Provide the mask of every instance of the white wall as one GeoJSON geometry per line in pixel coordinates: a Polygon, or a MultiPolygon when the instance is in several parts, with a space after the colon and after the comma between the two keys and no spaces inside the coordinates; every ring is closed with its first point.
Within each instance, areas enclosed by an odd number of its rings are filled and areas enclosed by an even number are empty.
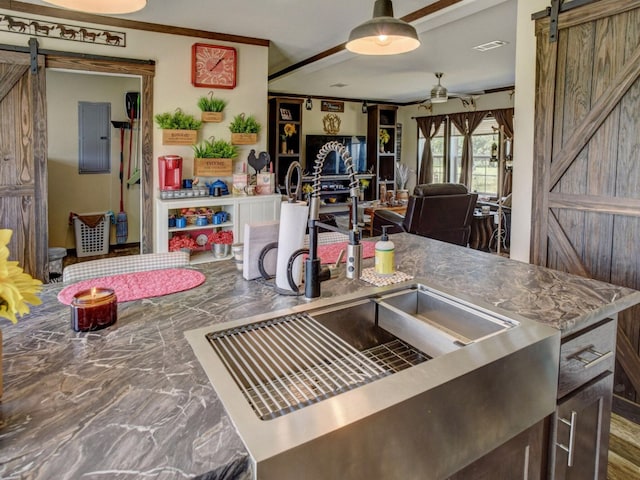
{"type": "MultiPolygon", "coordinates": [[[[263,127],[258,144],[241,147],[238,159],[234,164],[234,171],[240,172],[250,149],[266,150],[267,140],[268,105],[267,100],[268,47],[214,41],[200,38],[107,27],[57,19],[0,9],[0,14],[5,14],[83,26],[122,31],[127,34],[125,48],[62,40],[58,38],[38,37],[39,48],[43,49],[82,53],[114,57],[156,61],[156,74],[153,85],[154,91],[153,114],[179,109],[198,116],[197,100],[200,96],[207,95],[210,89],[192,87],[191,82],[191,47],[195,42],[234,46],[238,51],[238,74],[237,87],[232,90],[215,90],[214,95],[228,100],[224,121],[220,124],[207,124],[199,134],[199,140],[212,136],[230,140],[228,125],[234,115],[240,113],[253,114],[263,127]]],[[[185,165],[183,177],[191,177],[193,170],[193,155],[191,147],[162,146],[161,131],[157,128],[153,128],[153,138],[154,178],[157,178],[157,156],[174,153],[183,156],[185,165]]],[[[29,36],[0,30],[0,43],[28,47],[29,36]]],[[[154,199],[158,193],[157,180],[154,186],[154,199]]]]}
{"type": "Polygon", "coordinates": [[[510,258],[529,263],[531,226],[533,155],[535,100],[535,78],[536,54],[535,23],[531,19],[531,14],[545,9],[548,5],[548,0],[518,0],[516,52],[516,68],[515,77],[516,83],[514,127],[514,148],[513,155],[514,159],[510,258]]]}

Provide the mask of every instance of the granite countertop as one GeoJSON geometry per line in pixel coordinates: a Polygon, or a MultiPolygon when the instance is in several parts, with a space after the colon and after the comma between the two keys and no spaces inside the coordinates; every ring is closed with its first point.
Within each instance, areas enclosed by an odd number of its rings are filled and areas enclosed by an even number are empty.
{"type": "MultiPolygon", "coordinates": [[[[4,324],[4,395],[0,404],[0,478],[59,479],[129,479],[149,477],[159,479],[197,478],[210,479],[251,478],[251,463],[242,442],[183,334],[186,330],[306,303],[303,298],[275,294],[273,288],[261,281],[245,281],[230,260],[196,266],[208,277],[206,283],[190,291],[122,304],[118,308],[118,323],[104,330],[81,334],[70,329],[69,308],[56,300],[61,284],[48,284],[42,293],[43,305],[32,308],[31,314],[15,325],[4,324]]],[[[574,276],[407,234],[392,235],[400,271],[426,279],[430,286],[452,292],[464,299],[480,302],[559,328],[565,335],[640,302],[640,292],[574,276]]],[[[342,277],[322,283],[322,298],[354,292],[369,285],[362,281],[350,281],[342,277]]],[[[373,259],[366,259],[363,266],[373,266],[373,259]]]]}

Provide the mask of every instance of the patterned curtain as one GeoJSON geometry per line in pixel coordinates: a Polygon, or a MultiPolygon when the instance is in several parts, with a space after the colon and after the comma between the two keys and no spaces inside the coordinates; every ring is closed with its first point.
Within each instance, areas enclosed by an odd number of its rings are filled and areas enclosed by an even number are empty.
{"type": "MultiPolygon", "coordinates": [[[[507,109],[498,109],[492,111],[498,125],[504,129],[505,137],[511,140],[511,152],[513,152],[513,120],[514,108],[509,108],[507,109]]],[[[512,193],[512,169],[507,169],[504,173],[504,178],[501,195],[506,196],[512,193]]]]}
{"type": "Polygon", "coordinates": [[[461,170],[459,183],[463,184],[470,188],[471,179],[470,176],[473,157],[473,153],[471,141],[471,137],[476,128],[478,127],[488,112],[466,112],[448,115],[454,126],[463,134],[463,143],[461,163],[461,170]]]}
{"type": "Polygon", "coordinates": [[[433,179],[433,156],[431,148],[431,141],[438,131],[445,117],[441,114],[436,116],[418,117],[416,121],[419,128],[425,138],[425,143],[422,155],[420,169],[417,181],[418,185],[423,184],[432,183],[433,179]]]}

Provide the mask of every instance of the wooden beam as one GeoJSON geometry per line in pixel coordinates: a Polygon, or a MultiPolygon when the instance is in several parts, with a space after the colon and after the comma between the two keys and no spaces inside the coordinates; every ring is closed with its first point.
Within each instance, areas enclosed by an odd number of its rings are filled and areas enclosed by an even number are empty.
{"type": "MultiPolygon", "coordinates": [[[[270,81],[291,72],[340,52],[345,50],[346,42],[344,42],[321,52],[315,55],[302,60],[269,75],[268,80],[270,81]]],[[[431,4],[401,17],[402,21],[411,22],[432,14],[458,3],[463,0],[439,0],[431,4]]]]}
{"type": "Polygon", "coordinates": [[[560,256],[562,261],[567,268],[568,272],[587,278],[591,278],[591,274],[582,262],[577,252],[568,238],[557,219],[550,211],[547,217],[549,217],[548,228],[550,239],[555,241],[553,244],[555,250],[560,256]]]}
{"type": "Polygon", "coordinates": [[[549,195],[549,208],[569,209],[576,210],[619,215],[632,216],[640,216],[640,200],[631,198],[610,197],[593,195],[576,195],[550,192],[549,195]]]}
{"type": "Polygon", "coordinates": [[[4,99],[7,94],[12,90],[16,83],[20,81],[25,74],[29,68],[29,65],[10,65],[5,71],[3,75],[0,75],[0,103],[4,99]]]}

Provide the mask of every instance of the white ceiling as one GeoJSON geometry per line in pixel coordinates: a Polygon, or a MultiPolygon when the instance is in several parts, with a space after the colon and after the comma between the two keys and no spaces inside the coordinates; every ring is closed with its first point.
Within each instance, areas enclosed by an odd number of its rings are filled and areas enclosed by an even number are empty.
{"type": "MultiPolygon", "coordinates": [[[[435,82],[434,72],[444,72],[442,83],[450,92],[467,93],[514,86],[515,75],[516,0],[463,0],[447,8],[414,22],[422,43],[416,51],[394,56],[358,56],[345,50],[270,81],[269,92],[376,101],[409,102],[425,100],[435,82]],[[495,40],[507,41],[507,46],[481,53],[471,48],[495,40]],[[347,85],[338,88],[335,84],[347,85]]],[[[274,74],[287,67],[345,42],[352,28],[371,18],[375,0],[197,0],[150,0],[142,11],[120,17],[133,20],[271,40],[269,52],[269,74],[274,74]]],[[[431,4],[436,0],[393,0],[394,14],[398,18],[431,4]]],[[[28,3],[51,6],[39,0],[22,0],[28,3]]]]}

